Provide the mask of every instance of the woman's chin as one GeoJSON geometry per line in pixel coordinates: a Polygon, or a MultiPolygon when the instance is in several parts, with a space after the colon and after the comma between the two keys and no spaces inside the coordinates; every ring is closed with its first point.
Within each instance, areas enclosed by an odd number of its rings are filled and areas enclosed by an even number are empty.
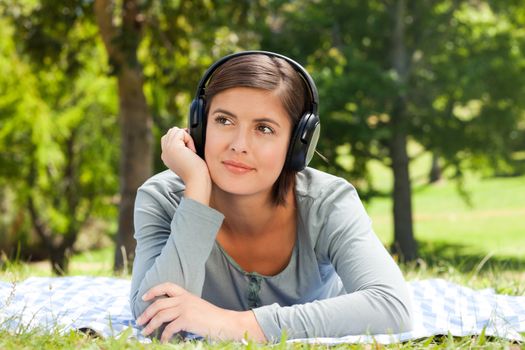
{"type": "Polygon", "coordinates": [[[262,188],[254,183],[248,184],[243,184],[239,183],[235,184],[230,183],[224,184],[214,182],[214,186],[217,193],[222,195],[234,197],[236,196],[246,198],[252,196],[260,196],[267,195],[271,192],[271,188],[262,188]]]}

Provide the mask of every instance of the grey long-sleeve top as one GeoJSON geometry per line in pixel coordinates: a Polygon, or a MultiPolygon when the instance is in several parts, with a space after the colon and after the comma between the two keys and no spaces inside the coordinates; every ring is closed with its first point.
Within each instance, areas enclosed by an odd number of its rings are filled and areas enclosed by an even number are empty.
{"type": "Polygon", "coordinates": [[[170,170],[157,174],[145,182],[138,190],[135,206],[135,237],[137,244],[133,269],[130,299],[132,313],[137,318],[151,302],[141,301],[141,296],[149,289],[161,283],[172,282],[220,307],[238,311],[252,309],[268,341],[278,341],[284,331],[288,339],[311,337],[337,337],[354,334],[374,334],[406,331],[411,328],[411,310],[407,286],[399,269],[372,230],[371,223],[354,187],[345,180],[307,167],[297,174],[295,187],[298,220],[296,242],[290,261],[283,271],[273,276],[266,276],[243,270],[220,246],[215,239],[224,217],[219,211],[184,197],[184,185],[179,177],[170,170]]]}

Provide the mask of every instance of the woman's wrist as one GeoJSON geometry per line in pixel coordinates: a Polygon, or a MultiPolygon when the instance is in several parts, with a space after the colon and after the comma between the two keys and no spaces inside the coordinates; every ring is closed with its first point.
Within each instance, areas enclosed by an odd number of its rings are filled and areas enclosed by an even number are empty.
{"type": "Polygon", "coordinates": [[[211,180],[209,176],[204,176],[200,179],[194,178],[190,181],[185,184],[186,189],[185,190],[185,197],[196,201],[207,206],[209,206],[212,185],[211,180]]]}
{"type": "Polygon", "coordinates": [[[251,340],[257,342],[267,342],[266,338],[260,326],[255,317],[254,313],[250,310],[248,311],[233,311],[235,314],[233,323],[237,332],[236,336],[231,337],[237,340],[245,339],[251,340]]]}

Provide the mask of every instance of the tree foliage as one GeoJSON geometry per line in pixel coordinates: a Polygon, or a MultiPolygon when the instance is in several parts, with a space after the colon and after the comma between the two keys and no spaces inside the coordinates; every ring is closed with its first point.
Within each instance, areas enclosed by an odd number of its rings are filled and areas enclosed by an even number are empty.
{"type": "MultiPolygon", "coordinates": [[[[112,135],[105,141],[92,136],[92,141],[101,146],[112,140],[111,157],[103,159],[103,166],[120,161],[119,225],[116,242],[115,267],[120,270],[133,256],[134,249],[132,212],[136,188],[151,174],[152,152],[151,144],[152,134],[151,112],[156,125],[155,134],[159,136],[169,127],[184,120],[190,97],[203,69],[219,56],[254,42],[254,36],[247,31],[238,35],[231,31],[231,24],[240,26],[254,20],[258,2],[246,2],[239,6],[233,3],[215,8],[216,4],[208,1],[186,2],[134,1],[68,1],[58,4],[54,1],[42,0],[37,2],[21,1],[3,8],[3,12],[16,29],[11,35],[20,44],[15,51],[27,59],[27,67],[40,78],[46,76],[41,85],[41,104],[49,112],[37,131],[45,133],[36,143],[36,147],[43,152],[45,157],[55,157],[64,171],[56,171],[56,181],[49,181],[48,173],[33,170],[31,156],[27,156],[30,176],[30,193],[27,202],[34,229],[48,246],[55,270],[59,272],[67,269],[66,251],[72,247],[80,228],[89,215],[83,214],[67,222],[66,217],[74,217],[74,210],[90,212],[90,205],[82,205],[78,192],[79,186],[71,179],[83,169],[93,166],[73,151],[83,129],[72,121],[85,119],[99,127],[103,125],[98,118],[92,118],[88,111],[100,108],[100,100],[94,100],[94,106],[82,103],[82,95],[91,93],[84,82],[83,92],[76,89],[83,79],[107,79],[108,75],[117,77],[119,121],[112,119],[111,132],[121,131],[119,137],[112,135]],[[56,144],[54,132],[61,130],[60,117],[63,113],[71,120],[67,134],[60,139],[65,145],[56,144]],[[57,199],[46,197],[38,198],[33,188],[40,178],[57,199]],[[100,68],[93,77],[82,78],[93,64],[100,68]],[[55,220],[45,220],[39,207],[49,210],[55,220]],[[115,154],[115,141],[120,140],[120,151],[115,154]],[[102,41],[106,50],[106,55],[100,51],[102,41]],[[108,60],[109,66],[103,62],[105,56],[108,60]],[[67,201],[57,207],[59,200],[67,201]],[[60,229],[54,226],[55,221],[59,223],[60,229]],[[151,101],[151,108],[145,100],[151,101]]],[[[160,157],[155,157],[157,169],[161,168],[160,157]]],[[[109,177],[115,179],[114,167],[109,177]]],[[[14,125],[20,122],[9,116],[14,125]]],[[[103,93],[99,86],[95,94],[103,93]]],[[[41,163],[51,163],[48,158],[41,163]]]]}
{"type": "Polygon", "coordinates": [[[0,235],[15,232],[27,236],[31,231],[38,232],[58,272],[67,268],[66,250],[71,248],[81,228],[92,218],[115,217],[114,203],[120,206],[115,267],[123,267],[122,245],[129,259],[133,259],[132,208],[136,189],[149,174],[163,169],[157,140],[173,125],[185,125],[190,102],[201,74],[216,59],[235,50],[259,48],[281,52],[306,65],[319,87],[323,135],[319,147],[331,163],[314,165],[350,179],[365,199],[384,194],[374,187],[374,174],[369,171],[370,161],[379,161],[392,169],[393,179],[394,246],[407,260],[417,256],[412,225],[410,163],[416,156],[408,151],[407,144],[414,141],[436,156],[445,172],[459,181],[465,169],[480,169],[490,174],[515,174],[517,154],[525,149],[524,89],[525,85],[525,3],[521,0],[504,1],[438,0],[419,1],[399,0],[352,0],[165,1],[155,0],[83,1],[20,0],[0,3],[0,89],[0,205],[8,213],[0,222],[0,235]]]}
{"type": "MultiPolygon", "coordinates": [[[[114,205],[111,200],[118,186],[116,172],[117,149],[114,143],[119,138],[115,124],[115,104],[116,98],[113,81],[104,76],[104,55],[100,45],[84,46],[81,52],[75,53],[78,66],[73,73],[60,64],[46,64],[46,59],[35,63],[29,60],[16,49],[17,36],[24,33],[15,34],[14,25],[3,18],[0,24],[3,33],[2,52],[3,61],[0,83],[5,94],[0,97],[0,118],[1,122],[0,143],[0,178],[3,183],[2,194],[11,199],[3,227],[4,242],[11,243],[13,239],[19,239],[25,245],[29,243],[30,232],[36,232],[44,249],[44,257],[49,257],[56,273],[67,271],[67,255],[72,249],[79,232],[92,218],[112,216],[114,205]]],[[[93,28],[75,28],[83,34],[93,32],[93,28]]],[[[37,251],[32,251],[31,255],[40,255],[37,251]]],[[[52,59],[61,61],[59,56],[52,59]]]]}
{"type": "MultiPolygon", "coordinates": [[[[459,180],[465,168],[497,169],[510,164],[510,149],[523,134],[523,114],[524,72],[523,27],[516,24],[520,17],[503,6],[481,1],[345,1],[310,1],[278,2],[263,45],[299,57],[304,57],[320,87],[323,133],[331,137],[322,139],[321,149],[332,161],[328,167],[330,171],[360,179],[362,193],[372,196],[378,193],[373,187],[373,176],[368,169],[369,160],[378,160],[392,168],[394,181],[393,200],[394,205],[395,243],[400,253],[410,260],[416,256],[411,225],[410,185],[402,181],[412,157],[406,150],[406,140],[413,140],[439,155],[459,180]]],[[[523,2],[515,1],[516,7],[522,6],[523,2]]]]}

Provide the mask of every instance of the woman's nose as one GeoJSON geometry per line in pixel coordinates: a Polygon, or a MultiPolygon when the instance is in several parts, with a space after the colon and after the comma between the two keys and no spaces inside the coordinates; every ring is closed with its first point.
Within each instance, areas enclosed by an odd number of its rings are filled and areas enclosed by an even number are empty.
{"type": "Polygon", "coordinates": [[[240,129],[233,135],[233,138],[230,145],[231,150],[235,151],[236,152],[247,153],[247,152],[249,148],[249,136],[247,135],[247,131],[240,129]]]}

